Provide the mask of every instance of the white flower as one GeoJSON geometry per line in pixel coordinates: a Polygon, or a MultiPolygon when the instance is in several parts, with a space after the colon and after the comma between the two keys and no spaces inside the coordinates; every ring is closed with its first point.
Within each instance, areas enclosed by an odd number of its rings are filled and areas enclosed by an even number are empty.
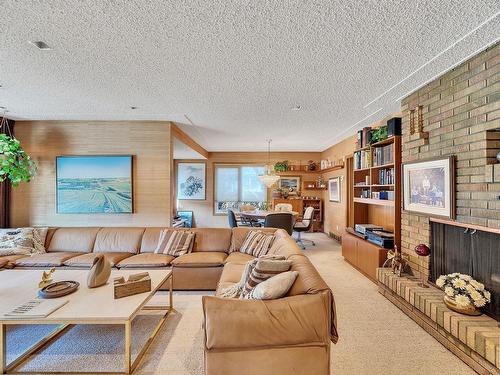
{"type": "Polygon", "coordinates": [[[476,302],[483,299],[483,295],[480,292],[476,291],[472,291],[474,292],[470,292],[470,297],[476,302]]]}
{"type": "Polygon", "coordinates": [[[444,276],[440,276],[436,281],[436,285],[440,288],[444,287],[445,281],[446,280],[444,276]]]}
{"type": "Polygon", "coordinates": [[[472,286],[472,285],[468,284],[465,288],[469,293],[473,293],[478,291],[472,286]]]}
{"type": "Polygon", "coordinates": [[[458,288],[465,289],[466,283],[464,280],[458,278],[453,280],[452,283],[455,288],[458,288]]]}
{"type": "Polygon", "coordinates": [[[459,273],[455,273],[457,272],[447,275],[450,277],[455,277],[459,276],[459,273]]]}
{"type": "Polygon", "coordinates": [[[455,301],[457,304],[458,305],[464,307],[468,306],[470,303],[470,299],[465,296],[460,294],[456,296],[455,297],[455,301]]]}
{"type": "Polygon", "coordinates": [[[450,296],[451,298],[454,294],[454,289],[451,287],[446,287],[444,290],[446,295],[450,296]]]}
{"type": "Polygon", "coordinates": [[[474,288],[481,291],[484,290],[484,284],[481,283],[476,281],[477,280],[471,280],[470,283],[474,288]]]}
{"type": "Polygon", "coordinates": [[[490,302],[491,300],[491,295],[489,291],[485,290],[483,292],[484,298],[488,301],[486,302],[490,302]]]}
{"type": "Polygon", "coordinates": [[[472,280],[472,277],[468,275],[462,274],[460,274],[459,277],[464,280],[468,281],[472,280]]]}
{"type": "Polygon", "coordinates": [[[487,302],[486,299],[482,298],[479,299],[474,301],[475,306],[480,307],[481,307],[485,306],[487,302]]]}

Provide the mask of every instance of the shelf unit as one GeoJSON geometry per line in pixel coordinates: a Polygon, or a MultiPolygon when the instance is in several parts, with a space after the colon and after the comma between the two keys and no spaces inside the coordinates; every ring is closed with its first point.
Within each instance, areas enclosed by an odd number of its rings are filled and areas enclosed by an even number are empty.
{"type": "MultiPolygon", "coordinates": [[[[387,139],[359,149],[355,151],[354,167],[350,184],[352,203],[347,206],[351,208],[351,225],[362,224],[373,224],[381,226],[385,229],[394,232],[394,244],[400,248],[401,236],[401,136],[394,136],[387,139]],[[394,196],[392,200],[375,198],[381,191],[389,191],[394,196]],[[365,152],[362,165],[360,154],[356,155],[357,152],[365,152]],[[374,159],[379,159],[380,165],[374,165],[374,159]],[[364,167],[356,169],[356,163],[364,167]],[[392,148],[380,149],[391,145],[392,148]]],[[[345,259],[364,274],[374,281],[376,280],[376,269],[382,265],[386,258],[388,250],[369,242],[355,233],[354,228],[348,228],[342,238],[342,253],[345,259]]]]}

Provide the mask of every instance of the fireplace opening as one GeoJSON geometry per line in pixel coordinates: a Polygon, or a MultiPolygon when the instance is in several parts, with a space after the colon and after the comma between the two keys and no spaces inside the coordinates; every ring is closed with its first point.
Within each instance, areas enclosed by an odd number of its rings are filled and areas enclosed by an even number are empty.
{"type": "Polygon", "coordinates": [[[500,322],[500,235],[496,233],[460,227],[437,222],[431,222],[431,233],[430,280],[434,283],[439,276],[457,272],[469,275],[478,281],[484,284],[486,289],[491,292],[491,302],[483,308],[484,313],[500,322]]]}

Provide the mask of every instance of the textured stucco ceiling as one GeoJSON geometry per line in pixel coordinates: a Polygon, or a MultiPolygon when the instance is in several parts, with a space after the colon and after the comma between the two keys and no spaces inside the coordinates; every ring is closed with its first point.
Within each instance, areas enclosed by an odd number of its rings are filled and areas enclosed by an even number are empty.
{"type": "Polygon", "coordinates": [[[474,53],[500,39],[499,0],[354,1],[350,0],[229,1],[213,0],[153,1],[131,0],[53,1],[49,0],[29,1],[4,0],[0,4],[0,86],[0,105],[8,108],[10,117],[22,119],[172,120],[209,151],[249,150],[257,151],[266,149],[266,138],[273,138],[273,150],[318,151],[344,138],[358,128],[399,109],[399,98],[474,53]],[[39,51],[27,41],[45,41],[53,50],[39,51]],[[290,111],[293,105],[301,105],[301,111],[290,111]]]}

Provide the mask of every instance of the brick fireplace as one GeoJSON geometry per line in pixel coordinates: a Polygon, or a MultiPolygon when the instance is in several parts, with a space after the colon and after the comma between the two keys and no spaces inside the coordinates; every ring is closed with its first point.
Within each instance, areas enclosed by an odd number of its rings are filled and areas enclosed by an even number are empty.
{"type": "Polygon", "coordinates": [[[449,219],[432,219],[428,216],[403,211],[401,217],[401,247],[408,259],[408,272],[399,278],[386,268],[378,270],[379,291],[446,347],[481,374],[500,374],[500,325],[498,321],[500,313],[500,259],[500,166],[495,157],[500,150],[500,45],[498,43],[479,54],[413,93],[402,101],[402,161],[406,162],[454,155],[456,159],[456,186],[455,191],[456,217],[449,219]],[[441,273],[466,272],[485,284],[487,289],[495,294],[494,300],[487,310],[488,315],[470,317],[449,310],[443,302],[443,292],[435,287],[423,288],[418,285],[421,275],[433,282],[441,273]],[[431,257],[418,257],[413,250],[421,242],[431,247],[431,257]]]}
{"type": "MultiPolygon", "coordinates": [[[[495,164],[495,157],[500,148],[500,44],[496,44],[413,93],[402,101],[403,123],[402,161],[406,162],[436,157],[456,155],[456,221],[495,228],[500,228],[500,164],[495,164]],[[415,111],[421,114],[422,127],[414,134],[410,135],[410,122],[414,120],[415,111]]],[[[409,265],[416,274],[422,273],[429,274],[429,258],[418,258],[413,251],[414,247],[421,242],[430,245],[431,238],[429,217],[402,211],[401,240],[402,249],[409,257],[409,265]]]]}

